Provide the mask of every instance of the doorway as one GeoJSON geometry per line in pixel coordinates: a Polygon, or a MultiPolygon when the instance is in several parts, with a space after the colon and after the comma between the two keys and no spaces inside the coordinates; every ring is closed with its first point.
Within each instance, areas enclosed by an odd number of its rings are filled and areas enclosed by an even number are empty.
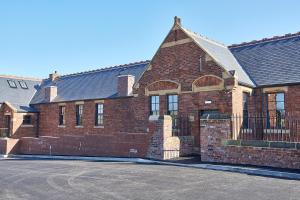
{"type": "Polygon", "coordinates": [[[11,130],[10,132],[11,128],[11,116],[9,115],[5,115],[5,126],[4,133],[5,137],[10,137],[11,136],[10,134],[11,130]]]}

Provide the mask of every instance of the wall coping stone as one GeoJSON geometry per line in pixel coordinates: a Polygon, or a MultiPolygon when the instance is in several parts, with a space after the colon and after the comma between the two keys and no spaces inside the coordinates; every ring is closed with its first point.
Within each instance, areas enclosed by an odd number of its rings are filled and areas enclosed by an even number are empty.
{"type": "Polygon", "coordinates": [[[293,149],[300,150],[300,142],[291,142],[273,141],[269,141],[251,140],[222,140],[222,146],[248,146],[253,147],[270,148],[274,148],[289,149],[293,149]]]}
{"type": "Polygon", "coordinates": [[[240,143],[241,146],[246,146],[261,147],[270,147],[270,143],[268,141],[258,140],[241,140],[240,143]]]}
{"type": "Polygon", "coordinates": [[[231,121],[231,118],[225,118],[221,119],[200,119],[201,122],[210,123],[214,123],[227,121],[231,121]]]}
{"type": "Polygon", "coordinates": [[[282,142],[270,142],[270,147],[273,148],[285,148],[292,149],[296,149],[296,143],[282,142]]]}
{"type": "Polygon", "coordinates": [[[212,124],[222,124],[231,122],[231,118],[226,118],[222,119],[200,119],[200,127],[205,127],[212,124]]]}

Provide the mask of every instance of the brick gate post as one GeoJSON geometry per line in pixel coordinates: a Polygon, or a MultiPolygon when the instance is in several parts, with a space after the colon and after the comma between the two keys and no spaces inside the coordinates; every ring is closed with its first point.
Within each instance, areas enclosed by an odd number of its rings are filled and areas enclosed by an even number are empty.
{"type": "Polygon", "coordinates": [[[224,156],[225,156],[224,153],[222,145],[222,140],[227,139],[228,139],[228,137],[231,132],[231,120],[229,119],[211,119],[207,120],[201,120],[201,131],[200,129],[201,136],[200,134],[201,142],[201,159],[202,161],[213,162],[217,162],[223,159],[219,159],[224,156]]]}
{"type": "Polygon", "coordinates": [[[172,120],[171,116],[165,115],[164,116],[156,117],[150,117],[150,127],[152,127],[150,130],[150,134],[152,134],[151,138],[150,136],[150,141],[148,149],[147,157],[149,158],[162,160],[169,159],[177,157],[179,157],[180,141],[178,137],[176,136],[172,136],[172,120]]]}

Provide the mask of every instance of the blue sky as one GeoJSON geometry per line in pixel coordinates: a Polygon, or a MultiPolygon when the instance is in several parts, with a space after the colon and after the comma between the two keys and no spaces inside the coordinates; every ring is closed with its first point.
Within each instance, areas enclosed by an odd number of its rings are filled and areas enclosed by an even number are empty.
{"type": "Polygon", "coordinates": [[[256,39],[300,31],[300,0],[254,0],[248,1],[244,0],[184,0],[180,1],[170,0],[82,0],[0,0],[0,74],[11,74],[24,76],[47,77],[49,73],[55,70],[62,74],[83,71],[143,60],[151,58],[170,29],[173,23],[173,17],[176,15],[181,17],[183,26],[217,41],[227,44],[239,43],[256,39]]]}

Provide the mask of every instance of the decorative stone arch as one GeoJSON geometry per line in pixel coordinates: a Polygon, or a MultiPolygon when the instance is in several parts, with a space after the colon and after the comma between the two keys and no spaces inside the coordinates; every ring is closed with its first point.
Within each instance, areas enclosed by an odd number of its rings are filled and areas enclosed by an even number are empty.
{"type": "Polygon", "coordinates": [[[213,75],[205,75],[196,79],[192,84],[192,90],[193,92],[208,91],[223,90],[224,88],[224,80],[221,78],[217,76],[213,75]]]}
{"type": "Polygon", "coordinates": [[[181,85],[177,82],[170,80],[158,80],[160,81],[156,81],[148,85],[145,89],[145,94],[146,96],[153,95],[163,95],[173,93],[179,94],[181,90],[181,85]]]}

